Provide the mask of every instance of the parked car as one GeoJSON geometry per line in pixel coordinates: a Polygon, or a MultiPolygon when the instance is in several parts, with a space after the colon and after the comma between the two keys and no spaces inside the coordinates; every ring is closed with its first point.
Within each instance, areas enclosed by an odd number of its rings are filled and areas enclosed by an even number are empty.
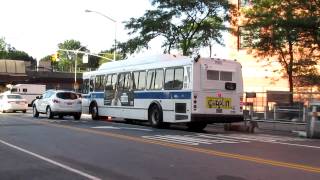
{"type": "Polygon", "coordinates": [[[63,116],[69,115],[74,117],[75,120],[79,120],[81,117],[81,100],[77,95],[76,93],[70,91],[56,90],[48,90],[41,96],[36,99],[33,104],[33,117],[39,117],[39,114],[46,114],[49,119],[51,119],[55,116],[59,116],[59,118],[63,118],[63,116]]]}
{"type": "Polygon", "coordinates": [[[24,113],[26,113],[28,106],[27,100],[23,98],[22,97],[22,96],[18,94],[4,93],[2,94],[0,94],[0,111],[4,113],[9,111],[12,112],[21,111],[24,113]]]}

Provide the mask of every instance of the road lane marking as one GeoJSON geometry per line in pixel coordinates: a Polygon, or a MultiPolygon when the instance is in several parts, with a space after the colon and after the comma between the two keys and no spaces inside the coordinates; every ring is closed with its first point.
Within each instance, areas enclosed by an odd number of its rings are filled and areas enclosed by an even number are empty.
{"type": "Polygon", "coordinates": [[[53,160],[40,155],[27,150],[17,146],[9,143],[0,139],[0,143],[1,143],[15,149],[30,155],[47,162],[49,163],[57,166],[64,169],[77,174],[81,176],[85,177],[91,180],[100,180],[102,179],[95,176],[91,175],[79,170],[73,168],[69,166],[65,165],[53,160]]]}
{"type": "Polygon", "coordinates": [[[214,139],[210,138],[206,138],[195,135],[154,135],[152,136],[141,136],[144,138],[154,140],[158,140],[163,141],[176,143],[181,144],[186,144],[196,146],[201,144],[205,144],[209,145],[215,143],[224,143],[228,144],[235,143],[240,143],[237,141],[228,139],[218,138],[214,139]]]}
{"type": "Polygon", "coordinates": [[[97,129],[109,129],[122,130],[120,129],[129,130],[133,130],[146,131],[150,132],[154,130],[149,129],[139,128],[135,128],[123,127],[109,126],[94,126],[96,127],[92,127],[90,128],[97,129]]]}
{"type": "Polygon", "coordinates": [[[184,145],[171,143],[160,141],[146,139],[139,137],[135,137],[114,133],[101,131],[97,131],[92,129],[87,129],[70,126],[67,125],[53,124],[46,122],[42,122],[16,117],[18,119],[31,122],[49,126],[61,128],[68,129],[80,132],[84,132],[103,136],[117,138],[117,139],[128,140],[136,142],[145,143],[163,146],[165,147],[169,147],[180,150],[185,150],[193,152],[201,153],[209,155],[227,158],[240,160],[252,162],[260,164],[270,165],[274,166],[294,169],[299,170],[316,173],[320,173],[320,167],[317,167],[301,164],[284,162],[280,161],[272,160],[251,156],[232,153],[228,153],[220,151],[209,149],[195,147],[184,145]]]}

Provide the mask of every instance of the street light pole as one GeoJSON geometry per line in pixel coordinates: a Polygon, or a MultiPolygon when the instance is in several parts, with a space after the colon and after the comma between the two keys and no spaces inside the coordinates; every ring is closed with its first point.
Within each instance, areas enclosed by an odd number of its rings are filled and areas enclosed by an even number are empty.
{"type": "Polygon", "coordinates": [[[117,26],[116,28],[117,21],[112,18],[111,18],[108,16],[100,12],[86,9],[85,12],[88,13],[95,13],[102,16],[115,23],[114,39],[114,48],[113,57],[114,55],[113,59],[115,62],[116,58],[116,47],[117,49],[116,42],[116,32],[117,26]]]}
{"type": "Polygon", "coordinates": [[[81,46],[80,48],[76,50],[75,55],[75,70],[74,83],[74,87],[76,93],[77,87],[76,89],[77,81],[77,55],[81,48],[85,47],[86,46],[81,46]]]}

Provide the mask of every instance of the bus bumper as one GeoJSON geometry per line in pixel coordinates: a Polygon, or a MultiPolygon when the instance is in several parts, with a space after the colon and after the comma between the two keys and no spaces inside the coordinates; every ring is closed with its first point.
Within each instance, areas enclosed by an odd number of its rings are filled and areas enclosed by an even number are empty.
{"type": "Polygon", "coordinates": [[[239,122],[244,121],[244,117],[241,113],[241,115],[234,115],[212,114],[192,114],[191,117],[191,122],[198,122],[215,123],[228,123],[239,122]]]}

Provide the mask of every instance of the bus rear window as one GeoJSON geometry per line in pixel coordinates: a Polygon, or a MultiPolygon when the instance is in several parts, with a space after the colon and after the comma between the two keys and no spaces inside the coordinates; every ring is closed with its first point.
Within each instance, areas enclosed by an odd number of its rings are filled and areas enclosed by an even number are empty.
{"type": "Polygon", "coordinates": [[[232,81],[232,72],[223,71],[209,70],[207,72],[207,80],[213,80],[228,81],[232,81]]]}
{"type": "Polygon", "coordinates": [[[209,70],[207,72],[207,79],[210,80],[219,80],[219,71],[209,70]]]}

